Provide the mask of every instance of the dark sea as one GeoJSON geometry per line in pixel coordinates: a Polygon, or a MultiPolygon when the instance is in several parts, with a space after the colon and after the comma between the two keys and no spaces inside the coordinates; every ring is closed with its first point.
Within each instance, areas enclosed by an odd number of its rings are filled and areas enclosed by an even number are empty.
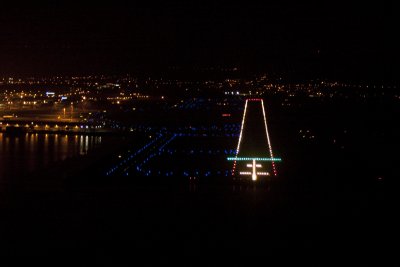
{"type": "Polygon", "coordinates": [[[12,135],[5,133],[0,133],[0,184],[6,182],[14,177],[18,177],[23,176],[49,168],[53,164],[74,157],[85,155],[94,148],[101,145],[103,137],[99,136],[77,135],[48,134],[26,133],[18,135],[12,135]]]}

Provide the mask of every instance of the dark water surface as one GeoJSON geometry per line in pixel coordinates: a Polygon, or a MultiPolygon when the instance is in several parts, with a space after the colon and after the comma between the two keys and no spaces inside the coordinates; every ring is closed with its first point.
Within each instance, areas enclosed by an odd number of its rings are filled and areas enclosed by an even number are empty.
{"type": "Polygon", "coordinates": [[[57,162],[81,155],[86,155],[89,151],[102,144],[102,136],[74,135],[48,134],[36,134],[8,135],[4,133],[0,133],[0,183],[12,178],[30,174],[30,173],[44,169],[57,162]]]}

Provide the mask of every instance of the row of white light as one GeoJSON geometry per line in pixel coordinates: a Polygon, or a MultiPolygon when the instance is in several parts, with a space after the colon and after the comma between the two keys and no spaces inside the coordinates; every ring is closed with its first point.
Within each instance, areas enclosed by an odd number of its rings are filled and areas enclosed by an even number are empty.
{"type": "MultiPolygon", "coordinates": [[[[262,165],[260,164],[256,164],[257,169],[258,168],[262,167],[262,165]]],[[[253,167],[253,164],[247,164],[247,167],[253,167]]]]}
{"type": "MultiPolygon", "coordinates": [[[[243,129],[246,115],[248,99],[247,101],[246,99],[245,106],[242,121],[241,128],[240,132],[239,139],[236,151],[235,159],[238,157],[238,155],[242,138],[243,129]]],[[[235,173],[236,163],[236,159],[234,162],[233,166],[232,175],[235,173]]]]}
{"type": "Polygon", "coordinates": [[[238,144],[236,152],[236,158],[237,158],[239,151],[242,138],[242,136],[244,125],[246,115],[248,100],[246,100],[245,105],[244,112],[242,120],[241,128],[239,138],[238,144]]]}
{"type": "MultiPolygon", "coordinates": [[[[268,172],[257,172],[257,175],[266,176],[270,175],[269,174],[268,172]]],[[[252,175],[252,172],[239,172],[240,175],[252,175]]]]}
{"type": "Polygon", "coordinates": [[[283,159],[279,158],[275,158],[251,157],[227,157],[227,160],[230,161],[250,161],[254,160],[259,161],[280,161],[283,159]]]}
{"type": "MultiPolygon", "coordinates": [[[[271,144],[269,135],[267,123],[265,111],[263,100],[261,100],[262,109],[263,113],[265,127],[267,138],[269,150],[271,158],[274,158],[271,144]]],[[[272,166],[275,177],[277,174],[275,167],[275,164],[273,160],[272,162],[272,166]]]]}

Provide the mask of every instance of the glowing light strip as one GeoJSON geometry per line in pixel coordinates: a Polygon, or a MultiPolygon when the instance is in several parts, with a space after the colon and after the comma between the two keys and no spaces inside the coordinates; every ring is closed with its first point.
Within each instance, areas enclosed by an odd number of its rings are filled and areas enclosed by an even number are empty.
{"type": "MultiPolygon", "coordinates": [[[[256,164],[257,169],[258,168],[262,167],[262,165],[260,164],[256,164]]],[[[253,165],[251,164],[247,164],[247,167],[253,167],[253,165]]]]}
{"type": "MultiPolygon", "coordinates": [[[[242,121],[240,133],[239,138],[238,144],[237,146],[235,158],[237,158],[239,152],[242,136],[244,124],[246,115],[248,99],[247,101],[246,99],[245,106],[242,121]]],[[[234,175],[235,170],[236,166],[236,162],[235,160],[233,166],[232,171],[232,175],[234,175]]]]}
{"type": "MultiPolygon", "coordinates": [[[[269,174],[268,172],[257,172],[257,175],[266,176],[270,175],[269,174]]],[[[240,175],[252,175],[252,172],[239,172],[240,175]]]]}
{"type": "Polygon", "coordinates": [[[256,165],[255,160],[253,160],[253,164],[252,165],[253,169],[252,178],[253,181],[257,180],[256,165]]]}
{"type": "Polygon", "coordinates": [[[242,136],[244,125],[246,114],[247,107],[248,101],[249,100],[246,100],[245,105],[244,112],[242,120],[241,128],[239,138],[238,144],[236,152],[236,158],[239,152],[242,136]]]}
{"type": "Polygon", "coordinates": [[[280,158],[264,158],[242,157],[228,157],[227,160],[230,161],[250,161],[254,160],[259,161],[282,161],[282,159],[280,158]]]}
{"type": "MultiPolygon", "coordinates": [[[[267,137],[269,150],[271,158],[273,159],[273,153],[270,140],[267,124],[265,110],[263,100],[261,100],[262,109],[263,113],[264,119],[265,128],[267,137]]],[[[274,160],[272,160],[272,166],[275,177],[277,174],[275,166],[274,160]]]]}

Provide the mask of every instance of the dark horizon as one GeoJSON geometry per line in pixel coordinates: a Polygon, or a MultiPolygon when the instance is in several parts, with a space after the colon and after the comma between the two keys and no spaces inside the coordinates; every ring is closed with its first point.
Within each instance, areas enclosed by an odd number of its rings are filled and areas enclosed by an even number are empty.
{"type": "Polygon", "coordinates": [[[245,72],[271,72],[304,79],[315,78],[373,82],[398,82],[396,67],[399,58],[394,36],[395,28],[394,24],[393,3],[367,4],[362,5],[343,3],[328,4],[316,3],[294,3],[234,4],[191,4],[173,3],[142,6],[121,1],[105,4],[47,4],[18,7],[8,6],[1,10],[0,76],[80,75],[91,74],[115,74],[145,72],[151,73],[169,70],[173,66],[191,69],[199,67],[236,67],[245,72]]]}

